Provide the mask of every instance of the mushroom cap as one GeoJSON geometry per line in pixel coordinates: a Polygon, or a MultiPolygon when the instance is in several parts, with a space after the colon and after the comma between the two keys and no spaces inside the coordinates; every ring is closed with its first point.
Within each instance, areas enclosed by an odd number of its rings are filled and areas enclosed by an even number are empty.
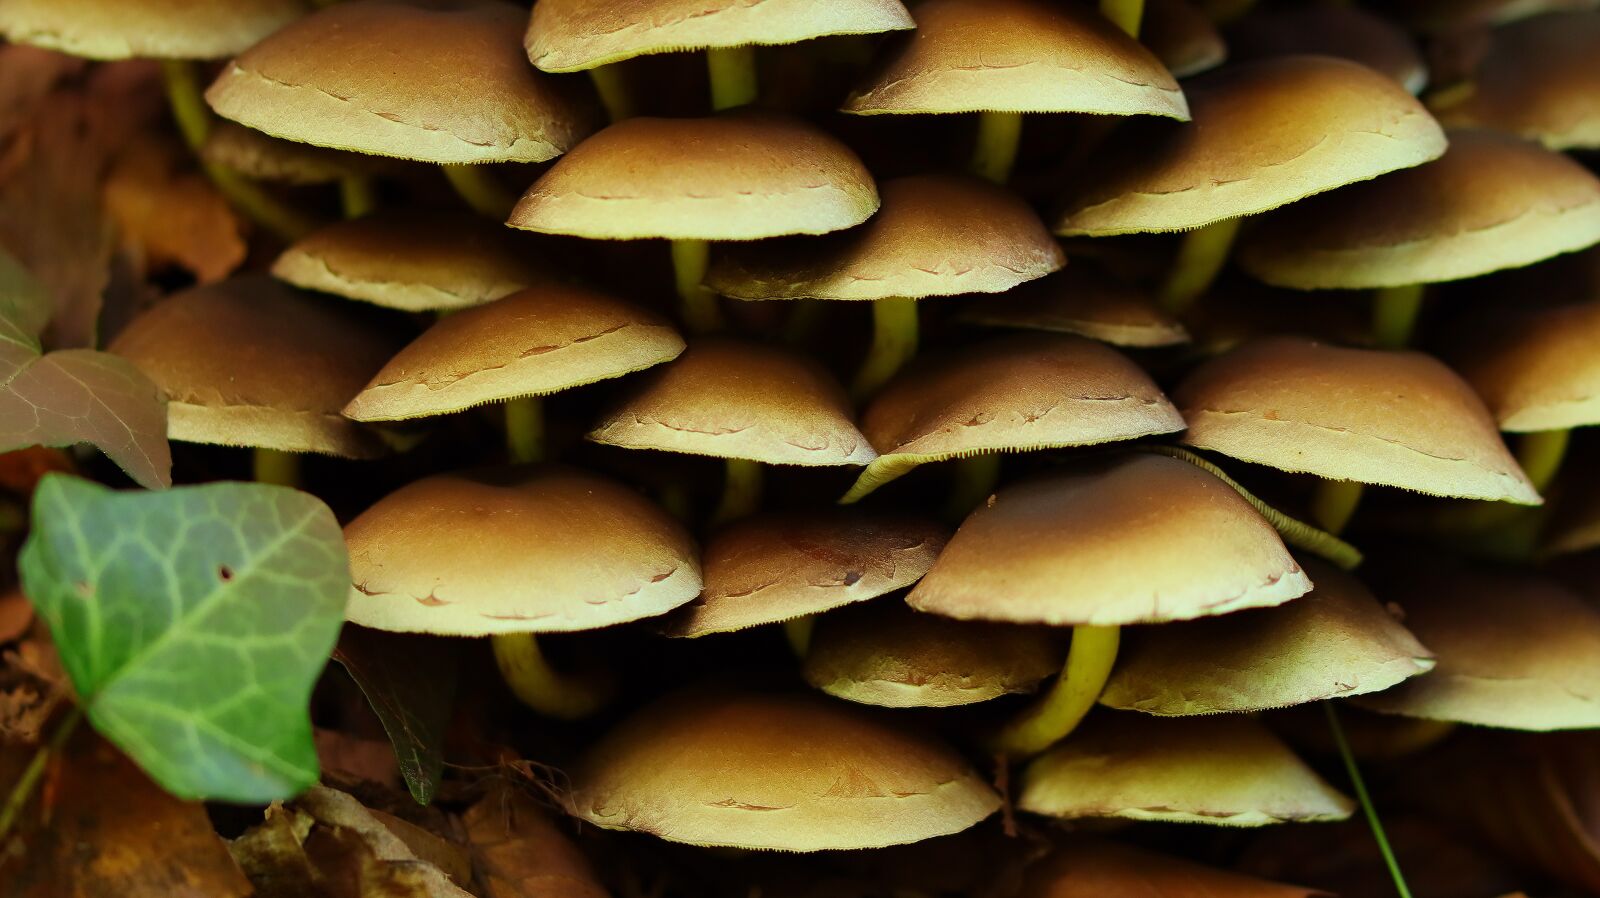
{"type": "Polygon", "coordinates": [[[273,34],[231,60],[206,93],[206,100],[219,115],[280,138],[353,151],[436,163],[541,162],[563,153],[594,128],[594,115],[570,87],[531,68],[518,43],[528,13],[522,8],[500,0],[357,0],[329,6],[273,34]]]}
{"type": "Polygon", "coordinates": [[[894,297],[918,298],[976,293],[998,293],[1060,269],[1066,262],[1064,254],[1035,212],[1019,197],[998,186],[964,175],[916,175],[889,180],[882,185],[882,209],[862,227],[821,239],[796,239],[754,244],[722,251],[709,270],[705,284],[727,297],[752,300],[814,298],[833,300],[873,300],[894,297]]]}
{"type": "Polygon", "coordinates": [[[1186,126],[1138,123],[1123,129],[1122,142],[1096,155],[1102,162],[1087,168],[1055,229],[1057,234],[1093,236],[1187,230],[1237,217],[1261,213],[1308,196],[1435,159],[1445,151],[1445,134],[1420,103],[1396,82],[1364,66],[1332,57],[1286,56],[1234,65],[1196,78],[1186,86],[1194,121],[1186,126]]]}
{"type": "Polygon", "coordinates": [[[1257,826],[1282,822],[1334,821],[1348,818],[1356,806],[1321,778],[1259,721],[1239,714],[1165,719],[1123,712],[1098,713],[1070,738],[1034,760],[1024,771],[1017,806],[1022,810],[1059,818],[1109,817],[1231,826],[1257,826]]]}
{"type": "Polygon", "coordinates": [[[1076,841],[1065,845],[1027,867],[1017,898],[1130,898],[1141,893],[1148,898],[1204,898],[1210,896],[1233,898],[1333,898],[1329,893],[1268,881],[1115,842],[1098,840],[1090,842],[1076,841]]]}
{"type": "Polygon", "coordinates": [[[644,378],[642,386],[597,425],[587,438],[602,444],[780,464],[808,466],[865,465],[877,456],[853,422],[850,404],[839,383],[816,361],[769,345],[723,338],[697,341],[677,359],[644,378]]]}
{"type": "Polygon", "coordinates": [[[1008,487],[970,515],[907,600],[916,609],[957,618],[1059,625],[1117,625],[1171,621],[1281,604],[1307,592],[1312,583],[1288,552],[1275,530],[1234,489],[1196,466],[1166,456],[1139,454],[1008,487]]]}
{"type": "Polygon", "coordinates": [[[1127,347],[1162,347],[1188,343],[1190,336],[1182,323],[1162,309],[1151,291],[1118,281],[1094,270],[1091,266],[1075,263],[1059,272],[1020,286],[1000,296],[982,297],[965,304],[958,320],[975,325],[1075,334],[1108,344],[1127,347]]]}
{"type": "Polygon", "coordinates": [[[1357,6],[1262,7],[1229,24],[1227,34],[1228,44],[1234,62],[1294,54],[1315,54],[1347,59],[1367,66],[1399,82],[1409,93],[1420,93],[1428,82],[1428,68],[1416,46],[1405,30],[1387,19],[1357,6]]]}
{"type": "Polygon", "coordinates": [[[1434,668],[1434,657],[1356,578],[1325,563],[1309,559],[1304,563],[1316,586],[1309,594],[1282,606],[1146,628],[1125,636],[1125,645],[1100,700],[1109,707],[1163,716],[1179,716],[1263,710],[1383,690],[1434,668]]]}
{"type": "Polygon", "coordinates": [[[913,517],[863,513],[838,509],[815,513],[762,515],[733,523],[711,536],[703,555],[705,585],[702,595],[667,622],[668,635],[693,637],[777,623],[865,601],[911,585],[929,569],[947,540],[948,532],[938,524],[913,517]]]}
{"type": "MultiPolygon", "coordinates": [[[[231,121],[222,120],[214,123],[199,153],[203,161],[222,166],[251,179],[294,185],[312,185],[332,183],[349,176],[360,176],[385,167],[378,157],[347,153],[297,142],[281,140],[231,121]]],[[[404,164],[391,162],[396,167],[404,164]]]]}
{"type": "Polygon", "coordinates": [[[684,350],[684,340],[664,317],[597,291],[577,286],[548,283],[442,318],[389,361],[343,411],[354,420],[398,420],[451,413],[485,403],[553,393],[620,376],[672,360],[684,350]]]}
{"type": "Polygon", "coordinates": [[[1036,0],[927,0],[913,9],[917,29],[894,42],[871,76],[846,99],[842,110],[853,114],[1003,112],[1076,112],[1115,115],[1152,115],[1188,120],[1188,108],[1176,81],[1151,52],[1094,10],[1071,4],[1053,4],[1036,0]]]}
{"type": "Polygon", "coordinates": [[[811,695],[782,695],[721,691],[679,692],[634,714],[601,739],[571,771],[567,807],[571,814],[605,829],[643,831],[667,840],[699,845],[798,851],[871,848],[908,843],[965,830],[997,810],[1001,800],[963,758],[941,742],[885,724],[883,717],[849,705],[811,695]]]}
{"type": "Polygon", "coordinates": [[[374,504],[345,527],[353,580],[347,612],[349,622],[382,630],[468,636],[521,632],[552,632],[590,630],[662,614],[692,599],[701,589],[700,567],[696,547],[680,523],[633,490],[595,475],[564,467],[546,465],[493,468],[435,475],[410,483],[374,504]]]}
{"type": "Polygon", "coordinates": [[[1357,699],[1362,706],[1387,713],[1488,726],[1538,731],[1600,727],[1600,608],[1555,582],[1525,572],[1428,570],[1406,579],[1388,594],[1404,609],[1406,625],[1438,654],[1435,671],[1385,692],[1357,699]]]}
{"type": "Polygon", "coordinates": [[[886,600],[845,609],[819,617],[801,670],[806,681],[823,692],[852,702],[889,707],[950,707],[986,701],[1011,693],[1032,692],[1042,680],[1060,671],[1065,651],[1058,631],[1051,628],[953,620],[945,617],[913,611],[901,602],[886,600]]]}
{"type": "Polygon", "coordinates": [[[1003,336],[964,350],[952,358],[915,366],[890,381],[863,413],[862,429],[879,455],[862,473],[843,501],[852,502],[922,464],[983,453],[1026,451],[1098,444],[1180,431],[1186,424],[1143,368],[1112,348],[1072,335],[1032,333],[1003,336]]]}
{"type": "Polygon", "coordinates": [[[794,234],[819,234],[859,225],[876,211],[880,202],[872,177],[856,154],[836,138],[798,119],[755,110],[739,110],[711,117],[690,119],[635,117],[607,126],[552,166],[523,196],[506,223],[515,228],[595,239],[663,238],[709,240],[754,240],[794,234]]]}
{"type": "Polygon", "coordinates": [[[1511,321],[1497,321],[1493,333],[1484,332],[1475,352],[1463,355],[1458,367],[1487,405],[1502,430],[1516,432],[1555,430],[1600,424],[1600,354],[1593,351],[1600,342],[1600,297],[1592,301],[1543,309],[1521,315],[1511,321]]]}
{"type": "Polygon", "coordinates": [[[825,3],[801,0],[619,0],[599,4],[588,0],[541,0],[535,5],[525,38],[526,53],[535,66],[547,72],[566,72],[590,69],[642,55],[713,48],[796,43],[827,35],[868,34],[916,27],[900,0],[837,0],[825,3]]]}
{"type": "Polygon", "coordinates": [[[1146,5],[1138,39],[1152,51],[1175,78],[1187,78],[1221,65],[1229,57],[1229,49],[1215,24],[1205,12],[1189,0],[1149,0],[1146,5]]]}
{"type": "Polygon", "coordinates": [[[401,338],[349,305],[312,296],[263,276],[251,275],[181,291],[144,312],[119,333],[108,349],[130,360],[168,396],[168,435],[175,440],[358,457],[379,455],[383,444],[371,433],[339,412],[396,350],[401,338]]]}
{"type": "Polygon", "coordinates": [[[1248,273],[1272,285],[1301,289],[1390,287],[1464,279],[1506,268],[1523,266],[1600,242],[1600,179],[1569,157],[1514,137],[1486,131],[1452,131],[1449,150],[1438,161],[1322,196],[1271,215],[1250,232],[1240,247],[1239,262],[1248,273]]]}
{"type": "Polygon", "coordinates": [[[1327,478],[1390,486],[1440,496],[1539,504],[1542,500],[1506,448],[1487,409],[1465,381],[1434,358],[1419,353],[1334,347],[1298,337],[1256,339],[1200,366],[1176,389],[1173,397],[1189,426],[1183,442],[1245,461],[1327,478]]]}
{"type": "Polygon", "coordinates": [[[140,58],[206,60],[227,58],[244,50],[309,11],[307,0],[230,0],[224,3],[197,3],[192,0],[7,0],[0,4],[0,36],[13,43],[33,45],[81,57],[104,60],[140,58]]]}
{"type": "Polygon", "coordinates": [[[273,275],[301,287],[411,312],[461,309],[480,305],[557,277],[529,248],[529,241],[477,215],[440,211],[402,213],[388,212],[330,224],[294,243],[273,262],[273,275]]]}
{"type": "Polygon", "coordinates": [[[1473,91],[1461,102],[1441,108],[1437,114],[1443,124],[1489,127],[1539,141],[1552,150],[1600,148],[1600,67],[1594,64],[1600,56],[1600,16],[1582,12],[1544,15],[1494,30],[1489,48],[1473,75],[1473,91]]]}

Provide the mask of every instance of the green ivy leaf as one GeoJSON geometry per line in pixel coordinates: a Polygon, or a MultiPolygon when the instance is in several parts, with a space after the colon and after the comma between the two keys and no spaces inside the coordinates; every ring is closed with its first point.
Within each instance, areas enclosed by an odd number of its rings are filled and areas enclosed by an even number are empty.
{"type": "Polygon", "coordinates": [[[222,483],[157,492],[119,492],[70,476],[51,474],[42,480],[34,498],[32,531],[19,559],[24,590],[47,625],[89,720],[165,788],[180,797],[257,803],[288,797],[316,782],[319,774],[308,713],[309,694],[338,637],[350,578],[343,536],[330,510],[318,499],[291,489],[261,484],[222,483]]]}

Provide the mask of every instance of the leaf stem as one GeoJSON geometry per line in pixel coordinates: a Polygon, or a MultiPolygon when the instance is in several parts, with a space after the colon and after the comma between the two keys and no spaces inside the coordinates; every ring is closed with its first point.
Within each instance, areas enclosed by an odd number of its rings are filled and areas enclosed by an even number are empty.
{"type": "Polygon", "coordinates": [[[1411,898],[1411,893],[1378,815],[1331,701],[1324,701],[1323,704],[1331,733],[1377,845],[1401,898],[1411,898]]]}
{"type": "Polygon", "coordinates": [[[76,727],[83,714],[79,707],[73,706],[66,717],[62,719],[49,740],[40,746],[12,789],[0,811],[0,843],[6,838],[24,809],[47,766],[50,757],[59,752],[76,727]]]}

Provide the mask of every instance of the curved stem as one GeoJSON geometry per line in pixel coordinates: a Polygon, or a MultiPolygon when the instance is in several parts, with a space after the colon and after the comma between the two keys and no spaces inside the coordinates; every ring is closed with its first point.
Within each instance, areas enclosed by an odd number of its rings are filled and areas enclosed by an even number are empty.
{"type": "Polygon", "coordinates": [[[970,167],[973,173],[996,184],[1003,184],[1008,181],[1017,155],[1023,120],[1022,113],[984,111],[979,113],[976,144],[970,167]]]}
{"type": "Polygon", "coordinates": [[[1100,9],[1103,15],[1132,37],[1137,38],[1139,34],[1144,5],[1144,0],[1100,0],[1100,9]]]}
{"type": "Polygon", "coordinates": [[[814,629],[815,621],[815,615],[806,615],[783,622],[783,626],[786,638],[795,656],[800,659],[804,659],[808,654],[814,629]]]}
{"type": "Polygon", "coordinates": [[[1373,336],[1377,345],[1383,348],[1396,349],[1406,347],[1410,342],[1424,297],[1424,285],[1410,285],[1399,287],[1383,288],[1375,291],[1373,319],[1373,336]]]}
{"type": "Polygon", "coordinates": [[[40,746],[0,807],[0,844],[2,844],[26,806],[48,765],[49,758],[60,751],[74,730],[82,715],[81,708],[74,706],[62,720],[48,741],[40,746]]]}
{"type": "Polygon", "coordinates": [[[1081,625],[1074,628],[1068,657],[1061,673],[1045,696],[1004,726],[994,739],[994,750],[1009,757],[1024,757],[1038,754],[1070,733],[1081,721],[1098,699],[1114,665],[1120,641],[1120,627],[1081,625]]]}
{"type": "Polygon", "coordinates": [[[991,495],[999,479],[1001,457],[999,453],[987,452],[954,460],[953,481],[944,510],[944,517],[953,522],[959,522],[991,495]]]}
{"type": "Polygon", "coordinates": [[[689,329],[696,334],[712,333],[724,329],[725,325],[717,294],[703,283],[709,260],[709,242],[701,240],[680,239],[671,241],[671,251],[677,292],[680,298],[680,315],[689,329]]]}
{"type": "Polygon", "coordinates": [[[764,471],[760,462],[742,459],[728,458],[725,462],[725,482],[721,499],[711,521],[712,525],[722,525],[751,514],[759,507],[763,490],[764,471]]]}
{"type": "Polygon", "coordinates": [[[852,385],[852,396],[859,400],[872,396],[916,353],[918,342],[918,316],[915,300],[898,297],[878,299],[873,302],[874,335],[869,352],[852,385]]]}
{"type": "Polygon", "coordinates": [[[541,714],[561,719],[578,719],[591,715],[606,705],[615,693],[615,682],[603,677],[579,677],[563,674],[550,667],[542,652],[536,635],[531,633],[496,634],[491,637],[495,658],[503,679],[519,700],[541,714]]]}
{"type": "Polygon", "coordinates": [[[1569,443],[1570,431],[1564,429],[1525,433],[1521,436],[1516,453],[1519,463],[1537,492],[1544,494],[1555,478],[1561,467],[1569,443]]]}
{"type": "Polygon", "coordinates": [[[509,215],[517,200],[495,178],[487,165],[467,164],[445,164],[441,166],[450,183],[459,196],[475,211],[484,216],[503,222],[509,215]]]}
{"type": "Polygon", "coordinates": [[[340,180],[340,191],[343,215],[347,219],[355,219],[369,214],[376,208],[377,202],[375,187],[371,178],[364,175],[347,175],[340,180]]]}
{"type": "Polygon", "coordinates": [[[1180,315],[1187,311],[1199,297],[1207,291],[1226,263],[1242,219],[1233,218],[1202,227],[1185,233],[1172,269],[1161,288],[1160,301],[1162,308],[1170,314],[1180,315]]]}
{"type": "Polygon", "coordinates": [[[620,67],[620,62],[589,69],[588,73],[611,122],[617,122],[636,115],[632,94],[620,67]]]}
{"type": "Polygon", "coordinates": [[[1367,789],[1332,702],[1324,700],[1323,704],[1331,733],[1377,845],[1395,885],[1397,893],[1402,898],[1412,898],[1408,886],[1367,789]]]}
{"type": "Polygon", "coordinates": [[[1342,533],[1358,507],[1364,491],[1364,484],[1353,481],[1323,480],[1316,487],[1312,500],[1311,515],[1314,522],[1330,534],[1337,535],[1342,533]]]}
{"type": "Polygon", "coordinates": [[[542,397],[529,396],[510,399],[505,406],[506,437],[509,459],[515,463],[529,463],[543,460],[545,456],[544,409],[542,397]]]}
{"type": "Polygon", "coordinates": [[[707,49],[707,62],[710,79],[712,109],[718,111],[750,104],[757,98],[758,88],[754,47],[747,45],[738,47],[716,47],[707,49]]]}
{"type": "Polygon", "coordinates": [[[195,63],[187,60],[162,60],[160,63],[167,99],[180,133],[191,151],[198,153],[204,144],[210,131],[211,118],[200,88],[195,63]]]}
{"type": "Polygon", "coordinates": [[[255,482],[285,486],[293,488],[298,487],[299,479],[300,459],[297,453],[257,447],[253,452],[253,474],[255,482]]]}

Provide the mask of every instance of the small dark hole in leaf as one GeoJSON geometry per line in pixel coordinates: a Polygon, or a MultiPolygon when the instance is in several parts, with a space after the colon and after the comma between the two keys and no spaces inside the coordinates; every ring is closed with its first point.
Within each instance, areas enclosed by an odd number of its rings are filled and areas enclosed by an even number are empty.
{"type": "Polygon", "coordinates": [[[219,578],[224,582],[228,582],[232,580],[234,576],[233,570],[227,565],[220,565],[218,571],[219,578]]]}

